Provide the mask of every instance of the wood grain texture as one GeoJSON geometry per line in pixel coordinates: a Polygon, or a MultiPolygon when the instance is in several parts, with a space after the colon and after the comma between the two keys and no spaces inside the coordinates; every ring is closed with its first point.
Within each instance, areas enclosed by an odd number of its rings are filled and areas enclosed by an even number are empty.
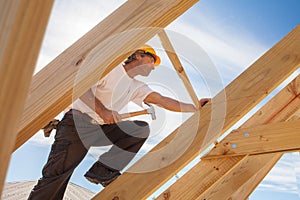
{"type": "MultiPolygon", "coordinates": [[[[284,88],[277,94],[266,104],[260,109],[249,119],[240,127],[247,128],[259,125],[281,122],[285,121],[290,120],[291,116],[286,114],[291,112],[285,112],[285,110],[294,110],[299,106],[292,103],[295,99],[298,99],[299,92],[295,91],[295,86],[299,83],[300,76],[298,76],[289,84],[284,88]]],[[[214,170],[213,173],[198,173],[196,177],[195,173],[200,172],[206,172],[208,164],[206,163],[210,160],[202,160],[197,164],[189,171],[178,181],[171,186],[156,199],[166,199],[164,194],[168,194],[168,199],[181,199],[181,197],[185,197],[185,199],[195,199],[199,194],[203,192],[203,189],[207,190],[216,180],[222,180],[223,176],[225,172],[214,170]]],[[[243,157],[238,156],[238,157],[227,158],[228,166],[233,166],[237,164],[243,157]]],[[[219,159],[212,159],[211,163],[214,162],[214,166],[218,166],[227,165],[223,163],[225,158],[221,158],[219,159]]],[[[256,186],[249,183],[243,190],[243,194],[248,192],[256,186]]],[[[266,175],[265,174],[260,176],[254,175],[262,178],[266,175]]],[[[270,155],[269,160],[273,157],[270,155]]],[[[265,170],[266,174],[268,170],[265,170]]],[[[253,179],[257,181],[259,179],[253,179]]]]}
{"type": "Polygon", "coordinates": [[[214,159],[203,161],[199,161],[202,163],[202,167],[195,167],[191,169],[188,173],[181,178],[176,181],[171,187],[164,191],[161,195],[156,198],[158,200],[166,200],[166,199],[170,200],[183,199],[190,200],[195,199],[199,196],[205,191],[213,184],[219,179],[220,175],[222,176],[235,166],[244,156],[238,156],[236,157],[220,159],[214,159]]]}
{"type": "Polygon", "coordinates": [[[41,128],[62,111],[83,93],[89,89],[98,79],[106,74],[125,59],[133,50],[145,43],[161,30],[159,27],[165,27],[199,0],[172,0],[168,1],[160,0],[155,1],[137,0],[128,1],[67,49],[33,77],[33,78],[23,114],[18,130],[19,133],[16,141],[15,150],[25,142],[41,128]]]}
{"type": "Polygon", "coordinates": [[[0,77],[1,89],[0,102],[1,108],[0,125],[1,145],[0,158],[2,162],[0,169],[0,193],[1,193],[6,176],[6,172],[17,134],[17,129],[20,117],[21,118],[27,94],[30,84],[40,48],[52,6],[53,1],[38,1],[40,0],[24,1],[14,0],[8,1],[0,0],[0,28],[1,32],[0,37],[0,77]]]}
{"type": "Polygon", "coordinates": [[[166,32],[164,30],[160,32],[159,31],[158,35],[161,41],[163,47],[167,54],[175,69],[175,70],[182,81],[190,96],[194,104],[197,108],[201,108],[201,106],[199,106],[199,103],[198,98],[184,69],[181,62],[177,55],[173,46],[166,32]]]}
{"type": "MultiPolygon", "coordinates": [[[[255,189],[263,179],[269,172],[277,162],[278,161],[272,160],[272,154],[269,154],[269,159],[268,157],[269,162],[264,166],[253,176],[246,182],[241,186],[236,188],[236,191],[233,192],[228,199],[230,200],[234,200],[247,199],[248,197],[255,189]]],[[[288,122],[289,121],[295,121],[300,119],[299,111],[296,113],[291,117],[286,118],[288,122]]],[[[276,153],[281,157],[282,157],[283,153],[276,153]]],[[[279,117],[278,119],[280,120],[281,118],[279,117]]],[[[276,122],[276,117],[275,120],[276,122]]]]}
{"type": "Polygon", "coordinates": [[[278,155],[278,160],[276,159],[271,159],[273,158],[273,154],[270,154],[268,158],[266,159],[268,160],[267,162],[261,169],[257,170],[258,172],[256,173],[243,184],[240,186],[239,186],[232,190],[231,191],[228,195],[228,200],[246,200],[248,197],[252,192],[269,172],[282,156],[283,154],[281,153],[276,154],[277,157],[278,155]]]}
{"type": "Polygon", "coordinates": [[[217,137],[223,133],[242,117],[262,99],[299,67],[300,55],[300,25],[290,33],[253,64],[235,80],[230,85],[225,88],[226,96],[227,115],[224,119],[220,118],[211,118],[211,115],[219,111],[214,109],[219,104],[224,104],[224,99],[220,96],[224,96],[224,91],[221,92],[212,99],[212,105],[208,105],[203,108],[201,114],[200,123],[199,120],[199,112],[194,115],[159,144],[148,154],[141,159],[130,168],[133,172],[135,168],[146,168],[155,165],[165,167],[155,171],[151,171],[137,174],[133,173],[125,173],[121,176],[93,199],[111,199],[115,198],[124,199],[144,199],[175,174],[209,145],[215,141],[217,137]],[[181,150],[184,150],[183,155],[176,160],[171,162],[169,158],[181,150]],[[155,156],[151,156],[152,152],[156,151],[164,146],[165,152],[155,156]],[[191,144],[187,147],[188,142],[194,130],[198,131],[191,144]],[[180,129],[181,131],[178,141],[174,142],[172,140],[180,129]],[[214,122],[219,122],[216,124],[223,124],[220,131],[216,126],[209,126],[214,122]],[[167,166],[162,164],[170,162],[167,166]]]}
{"type": "MultiPolygon", "coordinates": [[[[269,104],[258,111],[258,112],[245,123],[241,127],[242,130],[234,130],[226,137],[213,148],[208,154],[203,157],[205,159],[210,157],[214,157],[222,155],[227,155],[236,154],[235,149],[231,146],[236,143],[234,136],[242,131],[246,133],[248,128],[250,129],[256,126],[262,124],[257,124],[257,121],[264,119],[268,116],[267,120],[263,120],[265,124],[270,124],[276,122],[280,122],[287,121],[290,117],[295,115],[300,108],[300,101],[299,97],[300,93],[300,76],[298,76],[283,89],[279,93],[276,97],[272,99],[266,104],[269,104]]],[[[253,142],[249,147],[255,148],[253,142]]],[[[252,149],[258,153],[259,149],[258,145],[256,150],[252,149]]],[[[261,138],[258,138],[261,142],[266,141],[261,138]]],[[[244,144],[244,148],[247,148],[248,144],[244,144]]],[[[238,146],[236,147],[239,149],[242,147],[238,146]]],[[[246,139],[249,137],[242,137],[246,139]]],[[[282,146],[284,149],[284,144],[282,146]]]]}
{"type": "MultiPolygon", "coordinates": [[[[211,200],[228,199],[231,193],[246,182],[254,175],[266,165],[269,163],[270,155],[266,154],[260,155],[253,155],[245,156],[235,167],[230,170],[223,176],[221,180],[219,180],[213,184],[210,188],[200,195],[197,199],[202,200],[211,200]]],[[[274,162],[278,161],[282,154],[273,153],[275,154],[271,154],[271,160],[274,162]]]]}
{"type": "MultiPolygon", "coordinates": [[[[221,141],[221,145],[223,146],[223,150],[222,154],[213,154],[211,151],[204,159],[209,159],[225,157],[232,156],[254,154],[260,154],[274,152],[283,152],[300,151],[300,122],[298,119],[297,121],[289,122],[273,123],[271,124],[258,126],[250,128],[240,129],[234,131],[229,134],[225,139],[221,141]]],[[[297,103],[300,105],[300,102],[297,103]]]]}

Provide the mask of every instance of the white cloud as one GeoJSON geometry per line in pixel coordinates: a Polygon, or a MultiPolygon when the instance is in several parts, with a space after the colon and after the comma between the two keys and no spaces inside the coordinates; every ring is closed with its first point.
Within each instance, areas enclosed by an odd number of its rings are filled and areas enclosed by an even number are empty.
{"type": "Polygon", "coordinates": [[[44,39],[44,40],[36,68],[36,73],[38,71],[46,65],[71,45],[77,40],[105,18],[117,8],[125,2],[125,0],[116,0],[112,1],[100,0],[78,1],[74,0],[56,0],[53,7],[49,22],[44,39]]]}
{"type": "Polygon", "coordinates": [[[52,144],[54,140],[54,136],[56,131],[54,129],[52,132],[50,136],[51,137],[45,137],[42,130],[39,131],[29,140],[28,141],[30,144],[38,146],[48,146],[52,144]]]}
{"type": "Polygon", "coordinates": [[[263,191],[267,190],[284,192],[296,194],[299,194],[299,190],[300,180],[298,179],[297,181],[297,176],[299,177],[299,171],[295,170],[300,167],[299,165],[300,163],[299,161],[300,159],[298,151],[297,153],[289,153],[284,155],[272,169],[262,182],[258,187],[257,190],[261,190],[263,191]]]}
{"type": "Polygon", "coordinates": [[[209,21],[210,17],[208,16],[202,16],[200,17],[207,20],[203,21],[198,21],[196,20],[192,23],[186,23],[185,21],[179,20],[172,23],[168,28],[173,31],[178,32],[188,37],[194,41],[204,49],[216,65],[225,80],[231,80],[234,78],[248,67],[263,54],[266,50],[270,48],[260,43],[258,38],[254,38],[249,32],[237,30],[233,31],[223,26],[219,26],[213,21],[209,21]],[[200,28],[205,26],[205,30],[200,28]]]}

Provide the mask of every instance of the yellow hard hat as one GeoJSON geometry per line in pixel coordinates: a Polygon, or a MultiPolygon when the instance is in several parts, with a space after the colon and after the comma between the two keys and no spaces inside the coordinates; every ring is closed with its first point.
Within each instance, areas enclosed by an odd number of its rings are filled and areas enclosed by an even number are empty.
{"type": "Polygon", "coordinates": [[[149,45],[145,45],[137,49],[140,50],[141,50],[145,52],[146,53],[150,53],[154,58],[155,59],[154,66],[158,66],[159,65],[161,61],[160,57],[156,54],[155,50],[150,46],[149,45]]]}

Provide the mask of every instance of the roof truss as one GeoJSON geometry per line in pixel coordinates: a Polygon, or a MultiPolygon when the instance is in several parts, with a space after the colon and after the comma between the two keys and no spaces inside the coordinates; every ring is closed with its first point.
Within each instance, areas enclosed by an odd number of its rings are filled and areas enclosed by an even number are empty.
{"type": "MultiPolygon", "coordinates": [[[[195,114],[180,127],[181,131],[176,130],[168,137],[160,143],[148,154],[142,158],[130,168],[130,171],[137,169],[160,166],[165,163],[169,164],[165,167],[158,170],[140,174],[128,173],[126,172],[93,199],[112,199],[116,197],[127,199],[142,199],[146,198],[193,159],[210,144],[217,140],[218,137],[227,130],[242,117],[261,100],[275,88],[293,72],[299,67],[300,62],[300,26],[298,26],[254,63],[244,72],[221,92],[212,99],[212,104],[202,108],[200,122],[198,117],[199,113],[195,114]],[[219,106],[226,103],[227,114],[224,119],[212,116],[219,106]],[[170,155],[174,154],[174,149],[177,152],[184,151],[183,155],[170,164],[172,162],[170,155]],[[150,153],[161,148],[165,146],[164,151],[154,157],[150,153]],[[195,129],[199,130],[193,139],[191,145],[187,142],[195,129]],[[180,134],[177,140],[173,140],[176,134],[180,134]],[[226,92],[226,102],[222,98],[226,92]],[[222,127],[217,126],[224,122],[222,127]],[[209,129],[210,122],[213,127],[209,129]],[[185,145],[189,145],[188,149],[185,145]]],[[[184,192],[184,190],[179,191],[184,192]]]]}
{"type": "MultiPolygon", "coordinates": [[[[2,137],[0,158],[6,162],[0,168],[0,176],[3,184],[9,156],[13,149],[16,149],[26,141],[43,126],[83,93],[102,76],[107,73],[128,56],[132,50],[145,43],[157,33],[171,61],[195,104],[198,104],[197,97],[174,49],[166,33],[160,29],[165,27],[198,1],[196,0],[168,0],[147,1],[131,0],[127,2],[80,39],[33,77],[29,88],[33,68],[52,5],[52,0],[45,3],[35,2],[41,12],[34,16],[29,11],[37,8],[30,4],[13,0],[8,3],[1,2],[0,27],[8,24],[11,29],[0,37],[9,48],[0,47],[0,58],[6,60],[0,65],[1,74],[6,74],[0,79],[4,88],[1,102],[14,102],[14,112],[9,109],[3,110],[0,127],[2,137]],[[11,45],[18,41],[31,40],[33,33],[37,39],[29,52],[26,45],[20,47],[11,45]],[[22,90],[17,97],[9,95],[11,85],[22,90]],[[25,64],[14,63],[12,58],[19,55],[25,64]],[[29,27],[22,26],[22,20],[28,20],[32,22],[29,27]],[[18,79],[13,79],[16,71],[23,75],[18,79]],[[38,31],[31,32],[30,26],[38,26],[38,31]],[[4,18],[1,14],[8,12],[12,18],[4,18]],[[15,147],[13,144],[15,137],[18,132],[15,147]],[[8,65],[11,73],[6,73],[8,65]],[[26,102],[26,93],[29,89],[26,102]],[[10,127],[19,127],[14,130],[10,127]],[[29,72],[24,74],[21,70],[29,72]],[[23,116],[21,114],[24,105],[23,116]]],[[[201,111],[196,113],[146,155],[115,181],[93,199],[145,199],[202,152],[271,92],[300,66],[300,26],[298,26],[254,63],[222,91],[213,98],[211,103],[205,106],[201,111]],[[129,173],[143,168],[145,173],[129,173]],[[155,150],[160,153],[153,156],[155,150]],[[226,113],[221,112],[226,106],[226,113]],[[155,172],[150,170],[159,167],[155,172]],[[173,156],[180,153],[179,157],[173,156]]],[[[299,108],[299,82],[298,77],[285,88],[238,129],[232,132],[223,140],[200,162],[161,195],[158,199],[216,199],[225,198],[240,199],[248,196],[282,155],[283,151],[299,150],[299,124],[297,112],[299,108]],[[237,144],[236,148],[232,149],[232,144],[237,144]]]]}

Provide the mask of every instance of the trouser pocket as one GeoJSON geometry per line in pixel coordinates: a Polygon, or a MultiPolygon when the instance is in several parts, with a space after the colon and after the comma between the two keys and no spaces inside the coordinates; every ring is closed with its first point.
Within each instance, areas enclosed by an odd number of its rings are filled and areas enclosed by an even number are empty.
{"type": "Polygon", "coordinates": [[[48,158],[48,160],[42,171],[44,177],[51,177],[60,175],[64,173],[65,169],[65,162],[67,155],[69,143],[66,141],[60,141],[54,143],[51,148],[50,154],[48,158]]]}

